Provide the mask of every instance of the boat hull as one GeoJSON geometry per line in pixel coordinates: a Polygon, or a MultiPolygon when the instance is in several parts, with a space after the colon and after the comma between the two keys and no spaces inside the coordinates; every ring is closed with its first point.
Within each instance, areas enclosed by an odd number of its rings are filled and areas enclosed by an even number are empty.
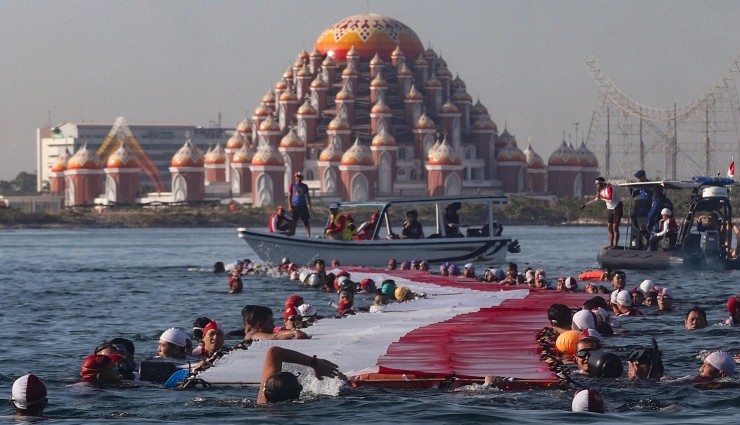
{"type": "Polygon", "coordinates": [[[662,251],[664,250],[652,251],[616,248],[618,249],[601,249],[597,256],[597,259],[601,267],[608,269],[660,270],[675,268],[690,269],[702,269],[721,270],[725,269],[736,268],[737,264],[725,261],[719,258],[707,258],[702,255],[689,256],[682,251],[662,251]]]}
{"type": "Polygon", "coordinates": [[[384,266],[391,257],[403,261],[414,259],[426,260],[432,263],[484,260],[496,265],[505,262],[508,247],[512,240],[508,238],[495,237],[437,238],[414,240],[374,240],[362,241],[356,240],[348,241],[324,239],[311,239],[298,236],[290,237],[273,233],[260,229],[239,228],[237,232],[263,261],[278,264],[284,256],[290,258],[293,263],[307,265],[320,258],[326,261],[337,259],[341,264],[363,266],[384,266]]]}

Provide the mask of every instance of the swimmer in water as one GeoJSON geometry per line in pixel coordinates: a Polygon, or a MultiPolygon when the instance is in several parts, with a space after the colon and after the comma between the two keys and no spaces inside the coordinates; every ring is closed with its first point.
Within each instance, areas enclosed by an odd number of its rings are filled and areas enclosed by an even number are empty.
{"type": "Polygon", "coordinates": [[[332,378],[337,377],[344,378],[339,371],[337,365],[327,360],[309,356],[289,349],[273,346],[268,349],[265,358],[257,403],[262,404],[298,399],[303,388],[294,374],[282,371],[283,363],[289,363],[298,364],[312,368],[316,377],[320,380],[326,377],[332,378]]]}
{"type": "Polygon", "coordinates": [[[31,374],[27,374],[16,379],[12,387],[12,396],[11,400],[15,410],[15,415],[19,417],[38,417],[43,416],[43,412],[48,402],[46,388],[43,382],[35,375],[31,374]]]}

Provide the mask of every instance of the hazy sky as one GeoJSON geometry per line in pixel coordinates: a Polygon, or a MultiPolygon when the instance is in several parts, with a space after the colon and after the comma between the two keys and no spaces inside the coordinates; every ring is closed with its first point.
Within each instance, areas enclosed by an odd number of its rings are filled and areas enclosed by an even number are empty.
{"type": "Polygon", "coordinates": [[[233,127],[246,115],[250,116],[265,92],[275,84],[302,48],[310,51],[318,35],[331,24],[355,13],[370,12],[391,16],[414,29],[424,44],[431,46],[446,59],[450,71],[465,80],[470,94],[485,104],[501,131],[506,123],[523,148],[530,137],[535,150],[546,159],[562,140],[562,131],[574,133],[574,122],[580,122],[579,133],[589,124],[598,89],[583,64],[592,54],[620,89],[643,104],[659,107],[690,103],[712,87],[729,68],[740,51],[740,1],[439,1],[435,0],[251,1],[81,1],[0,0],[0,180],[12,179],[21,171],[35,172],[35,128],[72,121],[112,122],[119,115],[131,122],[176,122],[207,126],[222,112],[223,127],[233,127]]]}

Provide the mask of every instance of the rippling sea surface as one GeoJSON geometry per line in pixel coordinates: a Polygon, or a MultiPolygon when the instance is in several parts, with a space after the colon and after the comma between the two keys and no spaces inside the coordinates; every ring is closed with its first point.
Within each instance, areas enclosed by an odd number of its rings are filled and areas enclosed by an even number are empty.
{"type": "MultiPolygon", "coordinates": [[[[740,389],[699,390],[683,382],[633,383],[623,380],[581,382],[603,390],[609,412],[599,417],[569,413],[573,391],[502,392],[474,387],[454,391],[426,390],[354,389],[336,397],[308,395],[300,401],[265,407],[254,406],[256,387],[216,387],[206,390],[173,391],[149,384],[130,388],[94,388],[77,383],[80,362],[100,341],[121,335],[135,342],[137,359],[155,354],[160,333],[171,326],[189,329],[195,317],[206,316],[220,320],[229,331],[241,328],[240,310],[246,303],[263,304],[280,311],[287,295],[297,292],[326,315],[332,315],[331,295],[301,288],[285,280],[271,277],[246,278],[244,293],[227,296],[227,275],[215,275],[210,271],[215,261],[232,262],[238,258],[258,258],[232,229],[193,229],[0,230],[0,398],[9,399],[13,379],[30,371],[42,377],[49,390],[48,422],[94,422],[113,419],[142,423],[163,422],[190,422],[324,423],[347,422],[382,423],[476,423],[515,420],[522,423],[581,421],[655,423],[740,423],[740,389]]],[[[657,339],[664,354],[666,373],[675,378],[697,374],[704,350],[739,349],[740,329],[714,325],[691,333],[683,328],[683,315],[695,303],[707,310],[710,324],[726,319],[725,303],[728,296],[739,291],[740,272],[633,272],[628,272],[628,289],[648,278],[673,289],[676,298],[674,314],[623,319],[628,336],[610,338],[606,344],[624,357],[633,348],[649,345],[651,335],[657,339]]],[[[574,275],[596,266],[595,255],[597,248],[606,244],[606,230],[601,227],[563,227],[509,226],[504,234],[520,240],[523,252],[508,257],[522,267],[545,268],[549,277],[574,275]]],[[[0,411],[0,422],[10,422],[10,404],[0,411]]]]}

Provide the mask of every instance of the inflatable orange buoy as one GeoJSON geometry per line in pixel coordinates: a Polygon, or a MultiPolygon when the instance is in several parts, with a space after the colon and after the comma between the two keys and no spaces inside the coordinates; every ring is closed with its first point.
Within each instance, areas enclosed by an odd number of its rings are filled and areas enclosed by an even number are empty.
{"type": "Polygon", "coordinates": [[[556,343],[556,348],[560,353],[570,355],[574,355],[576,352],[577,345],[579,341],[581,332],[576,330],[571,330],[563,333],[557,338],[556,343]]]}
{"type": "Polygon", "coordinates": [[[578,277],[578,281],[601,281],[606,273],[606,270],[596,269],[591,269],[593,270],[588,270],[581,273],[578,277]]]}

